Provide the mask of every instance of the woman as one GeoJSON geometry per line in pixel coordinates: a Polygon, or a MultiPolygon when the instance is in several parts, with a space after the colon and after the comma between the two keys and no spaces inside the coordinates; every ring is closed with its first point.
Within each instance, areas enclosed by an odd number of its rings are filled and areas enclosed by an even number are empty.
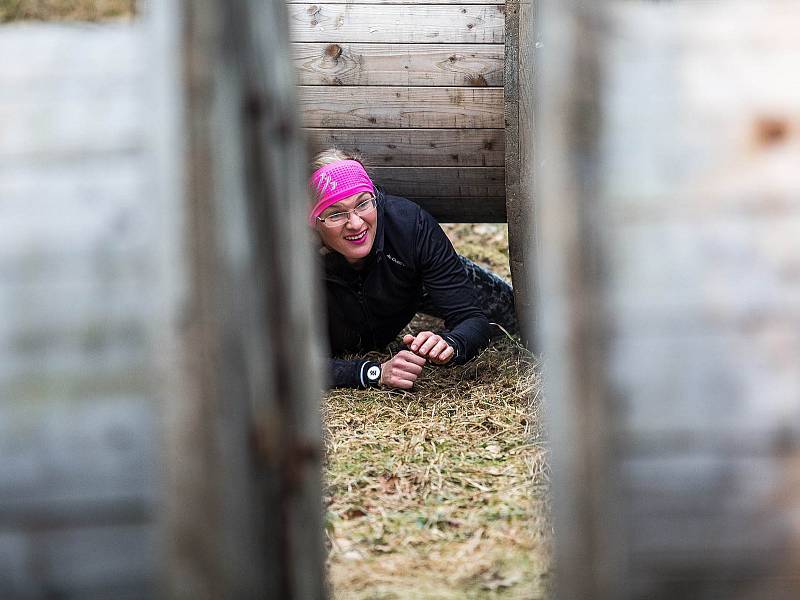
{"type": "Polygon", "coordinates": [[[312,165],[313,173],[309,182],[315,202],[309,216],[309,225],[316,230],[322,245],[330,343],[334,356],[380,349],[392,342],[418,311],[445,319],[445,331],[437,333],[427,330],[404,336],[402,342],[408,347],[382,363],[361,359],[330,359],[333,387],[366,387],[382,385],[390,388],[411,389],[427,361],[435,365],[460,364],[475,356],[489,341],[490,325],[487,317],[511,331],[516,330],[511,287],[501,279],[457,254],[437,222],[416,204],[406,199],[385,194],[374,185],[359,159],[338,150],[328,150],[318,154],[312,165]]]}

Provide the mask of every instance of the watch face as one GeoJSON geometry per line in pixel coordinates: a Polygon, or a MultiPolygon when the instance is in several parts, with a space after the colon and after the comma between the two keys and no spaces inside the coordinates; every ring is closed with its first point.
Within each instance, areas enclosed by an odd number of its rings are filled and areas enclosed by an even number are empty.
{"type": "Polygon", "coordinates": [[[373,365],[367,371],[367,376],[369,379],[374,381],[379,379],[381,372],[380,367],[373,365]]]}

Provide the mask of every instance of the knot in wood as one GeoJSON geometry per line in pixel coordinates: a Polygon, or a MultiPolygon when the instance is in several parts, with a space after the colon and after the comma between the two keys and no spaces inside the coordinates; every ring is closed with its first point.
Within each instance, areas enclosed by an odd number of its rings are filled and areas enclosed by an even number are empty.
{"type": "Polygon", "coordinates": [[[784,141],[788,136],[790,128],[788,122],[784,119],[772,117],[766,117],[758,120],[755,125],[756,137],[757,141],[762,145],[766,146],[778,144],[784,141]]]}
{"type": "Polygon", "coordinates": [[[467,79],[470,86],[481,87],[487,87],[488,83],[483,75],[479,75],[475,76],[471,76],[467,79]]]}
{"type": "Polygon", "coordinates": [[[343,49],[337,44],[331,44],[325,49],[325,53],[330,59],[337,60],[341,56],[343,49]]]}

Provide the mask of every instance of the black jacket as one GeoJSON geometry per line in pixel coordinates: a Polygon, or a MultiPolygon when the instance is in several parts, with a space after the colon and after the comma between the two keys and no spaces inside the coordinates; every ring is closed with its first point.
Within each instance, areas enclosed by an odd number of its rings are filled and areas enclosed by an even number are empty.
{"type": "MultiPolygon", "coordinates": [[[[446,331],[440,333],[453,346],[456,354],[451,363],[460,364],[475,356],[489,341],[489,325],[486,317],[478,306],[475,290],[451,243],[433,217],[408,199],[383,194],[379,189],[376,194],[378,215],[374,245],[362,269],[354,270],[340,254],[333,252],[324,255],[324,272],[331,351],[334,356],[381,349],[394,340],[417,312],[424,286],[432,303],[445,320],[446,331]]],[[[330,364],[333,387],[364,387],[363,366],[367,361],[332,358],[330,364]]]]}

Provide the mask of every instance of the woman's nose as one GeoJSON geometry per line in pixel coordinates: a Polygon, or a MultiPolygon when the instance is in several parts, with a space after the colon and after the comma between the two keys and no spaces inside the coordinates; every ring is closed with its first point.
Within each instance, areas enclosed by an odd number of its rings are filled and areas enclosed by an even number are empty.
{"type": "Polygon", "coordinates": [[[346,225],[348,227],[350,227],[352,223],[352,220],[355,216],[356,220],[355,227],[359,227],[363,221],[363,219],[359,215],[354,212],[356,211],[350,211],[348,217],[348,219],[346,225]]]}

